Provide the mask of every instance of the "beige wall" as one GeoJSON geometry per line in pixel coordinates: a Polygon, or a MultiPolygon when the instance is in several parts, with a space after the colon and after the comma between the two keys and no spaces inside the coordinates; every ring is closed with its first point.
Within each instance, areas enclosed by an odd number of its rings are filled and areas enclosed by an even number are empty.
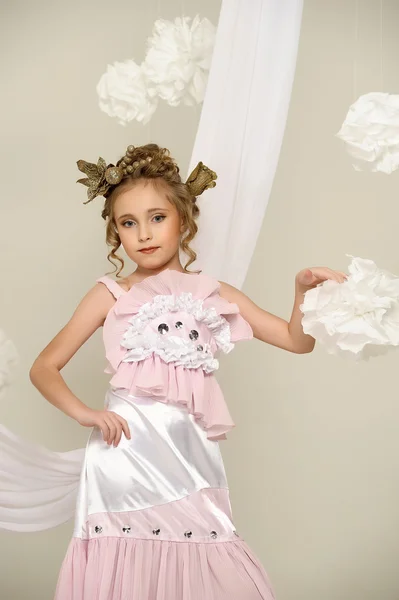
{"type": "MultiPolygon", "coordinates": [[[[0,324],[19,347],[21,358],[17,381],[0,408],[0,421],[15,431],[58,451],[83,446],[89,433],[48,404],[32,386],[27,373],[35,356],[66,322],[80,299],[107,267],[100,199],[84,207],[85,189],[77,185],[76,159],[96,161],[99,155],[112,162],[128,144],[155,141],[170,148],[186,171],[200,111],[162,107],[147,128],[133,124],[124,129],[97,108],[95,86],[107,63],[133,56],[142,59],[145,40],[155,16],[176,17],[184,4],[186,14],[194,15],[199,4],[193,0],[177,1],[118,2],[116,10],[105,1],[29,3],[21,0],[2,5],[0,46],[3,80],[1,103],[1,151],[2,179],[0,255],[2,284],[0,324]]],[[[265,564],[280,600],[398,600],[397,557],[399,553],[399,459],[396,354],[358,365],[328,356],[319,347],[312,355],[294,356],[255,341],[243,344],[224,361],[219,376],[238,427],[222,446],[229,478],[236,526],[265,564]]],[[[358,41],[355,45],[355,2],[347,0],[306,0],[296,77],[284,143],[269,208],[244,289],[259,305],[288,319],[292,305],[294,273],[305,266],[324,265],[346,269],[345,252],[375,259],[379,265],[399,274],[396,249],[399,214],[397,172],[390,176],[354,172],[340,142],[334,136],[356,94],[381,90],[379,0],[359,0],[358,41]],[[356,83],[354,87],[354,58],[356,54],[356,83]]],[[[51,600],[58,571],[73,529],[71,524],[33,535],[0,533],[0,597],[5,600],[51,600]]],[[[88,405],[101,407],[107,380],[100,330],[63,371],[69,385],[88,405]]],[[[399,1],[383,1],[384,28],[383,91],[399,92],[398,53],[399,1]]],[[[217,21],[219,2],[201,1],[201,14],[217,21]]]]}

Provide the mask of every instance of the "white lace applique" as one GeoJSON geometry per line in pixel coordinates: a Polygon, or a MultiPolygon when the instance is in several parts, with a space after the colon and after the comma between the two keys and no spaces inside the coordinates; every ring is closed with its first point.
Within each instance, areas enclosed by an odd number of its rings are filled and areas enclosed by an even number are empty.
{"type": "Polygon", "coordinates": [[[210,344],[202,342],[196,338],[192,339],[187,339],[181,336],[152,331],[147,327],[160,316],[172,313],[182,312],[192,316],[199,325],[203,324],[207,327],[218,348],[228,354],[234,347],[231,338],[230,326],[227,320],[218,314],[214,308],[204,308],[202,299],[194,300],[191,293],[184,293],[180,295],[156,295],[152,301],[143,305],[135,316],[129,320],[130,326],[124,334],[121,343],[128,351],[122,362],[137,362],[145,359],[153,354],[157,354],[166,362],[173,362],[177,365],[182,365],[187,368],[202,368],[205,372],[210,373],[218,368],[219,362],[213,355],[210,344]]]}

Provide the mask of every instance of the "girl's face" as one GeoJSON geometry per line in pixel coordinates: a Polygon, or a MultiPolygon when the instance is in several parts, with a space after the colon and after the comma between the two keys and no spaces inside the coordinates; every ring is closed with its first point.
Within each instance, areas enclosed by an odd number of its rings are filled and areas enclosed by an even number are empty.
{"type": "Polygon", "coordinates": [[[149,180],[140,180],[133,188],[121,193],[115,201],[113,210],[115,222],[123,248],[131,260],[136,263],[139,268],[152,270],[159,268],[169,263],[180,264],[179,257],[180,237],[183,231],[181,218],[176,208],[167,198],[161,187],[157,189],[149,180]]]}

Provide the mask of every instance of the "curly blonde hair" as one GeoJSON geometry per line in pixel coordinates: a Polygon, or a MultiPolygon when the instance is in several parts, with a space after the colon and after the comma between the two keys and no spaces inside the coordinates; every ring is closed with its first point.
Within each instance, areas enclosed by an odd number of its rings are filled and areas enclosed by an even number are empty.
{"type": "MultiPolygon", "coordinates": [[[[148,180],[151,184],[165,192],[168,199],[176,208],[181,218],[185,230],[181,242],[181,249],[190,258],[184,267],[184,272],[189,272],[188,267],[196,260],[197,256],[190,245],[198,230],[195,220],[199,215],[199,209],[196,203],[196,197],[191,194],[189,189],[181,179],[178,166],[167,148],[161,148],[156,144],[149,144],[135,148],[131,156],[132,162],[137,165],[131,173],[124,175],[122,181],[116,186],[112,188],[106,198],[101,215],[106,221],[106,243],[111,249],[107,258],[115,267],[116,277],[120,277],[120,273],[124,267],[124,260],[116,253],[121,244],[114,217],[114,207],[117,197],[122,193],[132,188],[141,180],[148,180]]],[[[121,157],[116,166],[118,166],[124,161],[121,157]]]]}

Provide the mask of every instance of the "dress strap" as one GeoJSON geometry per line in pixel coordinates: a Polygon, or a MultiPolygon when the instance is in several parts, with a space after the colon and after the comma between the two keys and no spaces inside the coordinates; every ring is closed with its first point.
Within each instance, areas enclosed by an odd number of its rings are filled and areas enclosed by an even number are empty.
{"type": "Polygon", "coordinates": [[[111,278],[107,276],[103,276],[96,280],[97,283],[103,283],[113,295],[117,300],[121,295],[127,293],[116,281],[111,278]]]}

